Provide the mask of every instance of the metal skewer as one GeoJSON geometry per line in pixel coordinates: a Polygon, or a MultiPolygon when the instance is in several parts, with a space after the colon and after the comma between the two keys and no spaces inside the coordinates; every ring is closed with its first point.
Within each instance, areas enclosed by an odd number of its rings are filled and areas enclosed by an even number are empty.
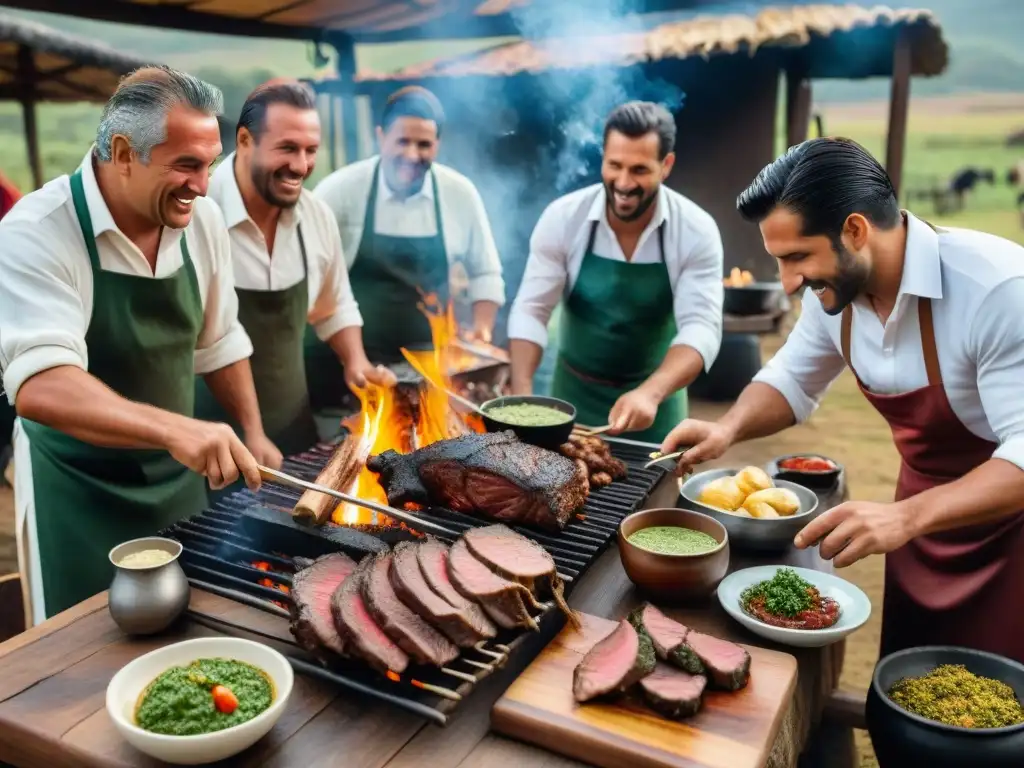
{"type": "Polygon", "coordinates": [[[665,461],[678,459],[689,449],[689,445],[683,449],[678,451],[666,454],[652,454],[652,460],[645,464],[644,469],[648,469],[655,465],[665,461]]]}
{"type": "Polygon", "coordinates": [[[348,503],[382,513],[420,529],[428,529],[457,539],[460,533],[403,511],[371,501],[355,497],[328,487],[305,481],[282,472],[258,465],[261,475],[265,480],[274,481],[297,488],[322,493],[348,503]]]}

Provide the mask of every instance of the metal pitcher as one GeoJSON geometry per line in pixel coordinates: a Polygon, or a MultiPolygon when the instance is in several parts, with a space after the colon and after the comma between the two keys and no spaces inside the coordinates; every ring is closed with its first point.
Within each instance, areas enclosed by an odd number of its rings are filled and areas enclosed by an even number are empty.
{"type": "Polygon", "coordinates": [[[109,558],[115,569],[115,575],[109,590],[108,604],[111,615],[117,625],[126,633],[132,635],[145,635],[158,633],[170,626],[188,607],[190,596],[190,585],[178,560],[183,546],[175,540],[159,537],[145,537],[123,543],[110,550],[109,558]],[[168,561],[156,565],[140,567],[120,565],[124,557],[146,550],[160,550],[172,556],[168,561]]]}

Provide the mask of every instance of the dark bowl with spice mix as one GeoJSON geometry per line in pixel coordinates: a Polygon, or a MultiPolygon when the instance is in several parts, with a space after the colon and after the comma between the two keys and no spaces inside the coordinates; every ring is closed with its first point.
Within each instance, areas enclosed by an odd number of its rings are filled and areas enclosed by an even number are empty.
{"type": "Polygon", "coordinates": [[[905,768],[918,765],[935,768],[1019,768],[1024,762],[1024,664],[999,655],[956,646],[927,646],[913,648],[889,654],[877,662],[869,689],[866,708],[867,726],[880,768],[905,768]]]}
{"type": "Polygon", "coordinates": [[[561,445],[568,441],[574,427],[577,414],[576,408],[569,402],[556,398],[534,395],[498,397],[480,405],[480,412],[487,432],[499,432],[511,429],[521,441],[554,451],[561,445]]]}
{"type": "Polygon", "coordinates": [[[728,533],[724,526],[712,517],[695,511],[676,508],[658,508],[640,511],[627,516],[620,525],[618,535],[620,558],[627,575],[637,588],[655,599],[670,603],[681,603],[704,600],[711,596],[728,571],[730,552],[728,533]]]}

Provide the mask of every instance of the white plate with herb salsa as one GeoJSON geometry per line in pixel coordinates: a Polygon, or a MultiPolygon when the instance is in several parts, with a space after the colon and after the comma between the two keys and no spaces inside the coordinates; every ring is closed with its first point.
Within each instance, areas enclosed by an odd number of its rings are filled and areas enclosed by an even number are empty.
{"type": "Polygon", "coordinates": [[[798,647],[822,647],[839,641],[865,624],[871,615],[871,601],[864,592],[849,582],[832,574],[804,568],[772,565],[748,568],[728,575],[718,586],[718,599],[727,613],[754,633],[778,643],[798,647]]]}
{"type": "Polygon", "coordinates": [[[293,670],[284,656],[266,645],[237,638],[212,637],[190,640],[166,646],[139,657],[116,673],[107,687],[106,708],[118,731],[134,747],[154,758],[176,765],[197,765],[224,759],[243,751],[267,734],[281,716],[293,686],[293,670]]]}

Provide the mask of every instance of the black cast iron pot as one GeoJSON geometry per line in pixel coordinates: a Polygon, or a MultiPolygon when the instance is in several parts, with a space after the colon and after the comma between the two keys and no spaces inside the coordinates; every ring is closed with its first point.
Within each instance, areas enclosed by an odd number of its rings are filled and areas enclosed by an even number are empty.
{"type": "Polygon", "coordinates": [[[880,768],[1007,768],[1024,767],[1024,724],[998,729],[972,729],[949,726],[909,713],[887,698],[886,692],[899,678],[920,676],[943,664],[960,664],[976,675],[1003,681],[1013,688],[1019,700],[1024,702],[1024,665],[999,655],[953,646],[926,646],[899,651],[882,658],[876,665],[866,704],[867,726],[880,768]]]}

